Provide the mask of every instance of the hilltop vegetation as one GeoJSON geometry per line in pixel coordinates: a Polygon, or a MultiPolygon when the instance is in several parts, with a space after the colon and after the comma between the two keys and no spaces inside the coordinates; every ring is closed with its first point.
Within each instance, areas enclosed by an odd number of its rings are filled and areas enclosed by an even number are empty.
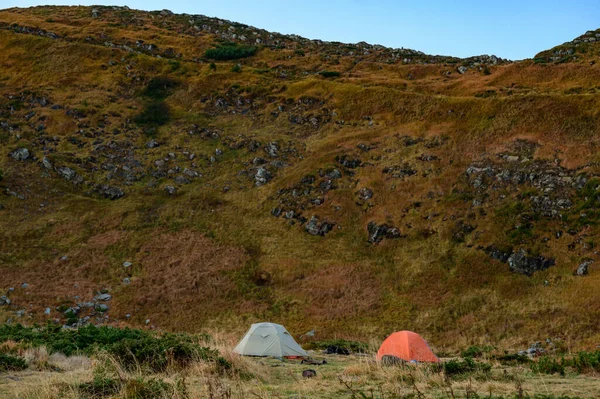
{"type": "Polygon", "coordinates": [[[556,49],[516,63],[490,55],[462,59],[365,44],[328,43],[272,33],[233,22],[193,15],[137,11],[122,7],[38,7],[0,10],[0,274],[0,312],[3,321],[80,326],[91,324],[196,332],[222,327],[241,334],[253,320],[279,321],[298,334],[316,328],[318,339],[370,340],[400,329],[419,330],[438,351],[458,350],[475,343],[516,350],[546,338],[559,339],[571,350],[594,350],[600,336],[600,270],[596,262],[600,212],[598,146],[600,127],[599,43],[590,40],[572,43],[568,59],[556,59],[556,49]]]}

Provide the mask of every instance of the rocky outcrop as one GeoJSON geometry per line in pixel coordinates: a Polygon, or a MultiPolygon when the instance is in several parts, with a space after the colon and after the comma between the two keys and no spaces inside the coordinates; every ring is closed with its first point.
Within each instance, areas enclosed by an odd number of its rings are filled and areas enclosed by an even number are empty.
{"type": "Polygon", "coordinates": [[[332,230],[335,225],[326,221],[320,222],[318,217],[312,216],[306,224],[305,227],[305,231],[311,235],[318,236],[324,236],[332,230]]]}
{"type": "Polygon", "coordinates": [[[550,267],[555,265],[555,260],[551,258],[547,258],[540,255],[534,256],[530,256],[524,249],[520,249],[516,252],[508,252],[500,250],[494,246],[491,246],[485,249],[489,256],[495,259],[508,264],[511,271],[529,276],[532,276],[535,272],[547,269],[550,267]]]}
{"type": "Polygon", "coordinates": [[[594,262],[595,261],[589,259],[584,261],[579,265],[574,274],[577,276],[584,276],[588,274],[589,272],[589,266],[591,266],[594,262]]]}
{"type": "Polygon", "coordinates": [[[398,228],[396,227],[385,224],[378,225],[376,222],[370,221],[367,227],[368,235],[368,241],[373,244],[380,243],[384,238],[391,239],[395,239],[402,238],[403,236],[398,228]]]}

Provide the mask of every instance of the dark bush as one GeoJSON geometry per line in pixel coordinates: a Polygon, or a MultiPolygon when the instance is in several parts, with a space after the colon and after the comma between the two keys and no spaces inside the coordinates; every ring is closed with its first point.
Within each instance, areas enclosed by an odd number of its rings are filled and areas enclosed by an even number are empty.
{"type": "Polygon", "coordinates": [[[26,369],[28,367],[26,362],[23,358],[2,353],[0,353],[0,372],[13,371],[18,371],[26,369]]]}
{"type": "Polygon", "coordinates": [[[482,357],[484,353],[489,353],[493,348],[488,346],[482,347],[481,347],[477,345],[472,345],[466,349],[461,352],[461,357],[466,358],[470,357],[471,358],[477,358],[482,357]]]}
{"type": "Polygon", "coordinates": [[[341,73],[334,71],[322,71],[318,73],[325,78],[331,78],[340,77],[341,75],[341,73]]]}
{"type": "Polygon", "coordinates": [[[564,377],[566,371],[564,363],[565,363],[565,359],[563,357],[560,361],[556,359],[545,356],[541,358],[536,362],[532,362],[531,366],[531,370],[537,373],[552,374],[559,374],[564,377]]]}
{"type": "Polygon", "coordinates": [[[146,105],[144,109],[141,113],[134,117],[134,122],[140,125],[153,126],[160,126],[166,124],[170,119],[170,110],[168,105],[161,101],[156,101],[150,103],[146,105]]]}
{"type": "Polygon", "coordinates": [[[246,58],[254,55],[257,51],[256,47],[234,45],[232,44],[228,44],[226,45],[222,45],[216,48],[207,50],[204,54],[205,58],[216,60],[232,60],[246,58]]]}
{"type": "Polygon", "coordinates": [[[163,397],[173,397],[175,390],[174,386],[160,379],[156,378],[145,379],[143,378],[135,378],[127,381],[124,388],[124,393],[123,397],[129,399],[151,399],[163,397]]]}
{"type": "Polygon", "coordinates": [[[305,347],[308,349],[316,349],[325,350],[329,347],[336,347],[343,350],[344,349],[348,350],[351,352],[365,352],[368,350],[368,346],[366,343],[355,341],[350,341],[342,339],[335,340],[315,341],[306,344],[305,347]]]}
{"type": "Polygon", "coordinates": [[[151,79],[142,93],[142,95],[153,99],[163,99],[169,96],[173,89],[177,87],[178,83],[174,80],[165,76],[160,77],[155,77],[151,79]]]}

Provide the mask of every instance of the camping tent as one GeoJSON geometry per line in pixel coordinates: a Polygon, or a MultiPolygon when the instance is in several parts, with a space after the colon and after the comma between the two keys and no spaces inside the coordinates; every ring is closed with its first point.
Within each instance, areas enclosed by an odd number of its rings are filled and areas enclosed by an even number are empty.
{"type": "Polygon", "coordinates": [[[308,355],[295,341],[286,329],[282,325],[271,323],[254,323],[239,344],[235,347],[234,352],[242,355],[253,356],[293,357],[307,357],[308,355]]]}
{"type": "Polygon", "coordinates": [[[429,362],[438,363],[439,361],[436,355],[432,352],[427,343],[419,334],[409,331],[402,331],[391,334],[382,344],[377,353],[377,360],[381,361],[384,356],[392,356],[406,361],[429,362]]]}

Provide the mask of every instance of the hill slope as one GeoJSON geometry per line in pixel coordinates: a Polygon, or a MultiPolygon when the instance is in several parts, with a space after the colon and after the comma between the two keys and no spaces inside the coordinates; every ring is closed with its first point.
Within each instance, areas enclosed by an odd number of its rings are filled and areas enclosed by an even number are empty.
{"type": "Polygon", "coordinates": [[[379,338],[396,329],[418,330],[440,349],[484,341],[508,348],[548,337],[565,339],[574,347],[592,346],[600,336],[600,272],[596,245],[600,212],[598,146],[600,127],[599,44],[594,41],[568,44],[573,52],[557,59],[561,47],[517,63],[486,56],[465,59],[427,55],[412,50],[312,41],[205,17],[107,7],[40,7],[0,10],[0,168],[3,172],[0,201],[0,271],[4,319],[22,322],[98,323],[146,325],[172,330],[196,330],[222,326],[243,331],[250,321],[267,319],[284,323],[294,333],[317,328],[318,337],[379,338]],[[573,275],[583,263],[589,274],[573,275]]]}

